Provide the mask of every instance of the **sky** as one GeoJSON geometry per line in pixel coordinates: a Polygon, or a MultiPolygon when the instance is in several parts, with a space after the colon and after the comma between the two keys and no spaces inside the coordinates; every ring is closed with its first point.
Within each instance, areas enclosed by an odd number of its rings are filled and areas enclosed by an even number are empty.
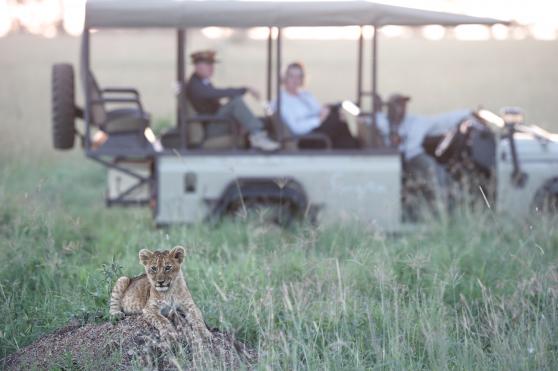
{"type": "MultiPolygon", "coordinates": [[[[452,12],[514,20],[523,26],[511,28],[499,25],[491,28],[481,26],[462,26],[450,31],[438,26],[428,26],[420,30],[419,34],[428,39],[436,40],[451,37],[464,40],[513,39],[532,38],[542,40],[556,40],[558,33],[558,0],[380,0],[376,2],[426,9],[452,12]]],[[[76,36],[80,34],[83,27],[84,9],[85,0],[0,0],[0,37],[5,36],[12,32],[23,31],[49,38],[57,36],[61,31],[76,36]]],[[[289,38],[355,38],[357,34],[354,30],[329,30],[293,29],[284,35],[289,38]]],[[[382,32],[389,37],[405,37],[411,35],[411,30],[394,26],[385,28],[382,32]]],[[[230,30],[210,28],[203,31],[207,37],[225,37],[230,34],[230,30]]],[[[256,38],[265,37],[266,30],[251,30],[248,35],[256,38]]]]}

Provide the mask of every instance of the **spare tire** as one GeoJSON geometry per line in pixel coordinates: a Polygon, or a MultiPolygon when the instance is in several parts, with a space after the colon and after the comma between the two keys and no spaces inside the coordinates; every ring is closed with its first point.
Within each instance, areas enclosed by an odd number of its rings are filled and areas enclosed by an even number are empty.
{"type": "Polygon", "coordinates": [[[52,124],[53,144],[55,148],[63,150],[74,148],[76,110],[75,105],[74,78],[74,72],[72,64],[55,64],[52,68],[52,124]]]}

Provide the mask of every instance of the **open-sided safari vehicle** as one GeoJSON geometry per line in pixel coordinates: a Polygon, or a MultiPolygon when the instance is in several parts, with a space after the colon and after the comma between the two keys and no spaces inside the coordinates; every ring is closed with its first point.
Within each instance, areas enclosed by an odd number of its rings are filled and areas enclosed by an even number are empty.
{"type": "MultiPolygon", "coordinates": [[[[364,42],[362,31],[356,50],[357,95],[354,103],[361,108],[358,117],[361,146],[352,150],[334,150],[324,141],[324,149],[302,150],[297,147],[298,138],[291,136],[281,123],[279,111],[270,119],[276,140],[283,144],[280,151],[267,153],[248,148],[241,133],[234,130],[223,138],[205,139],[204,126],[216,119],[194,113],[185,96],[186,57],[185,33],[190,29],[212,26],[237,28],[270,27],[266,55],[267,99],[280,99],[279,85],[282,62],[281,58],[282,28],[293,26],[362,26],[372,26],[374,30],[386,25],[420,26],[424,25],[495,24],[499,20],[397,7],[361,1],[325,2],[309,2],[130,0],[92,0],[87,2],[85,27],[82,38],[80,77],[85,99],[84,108],[78,108],[74,101],[74,73],[71,64],[53,65],[53,102],[54,146],[59,149],[72,149],[76,135],[81,137],[86,156],[108,168],[108,186],[106,201],[108,205],[150,205],[157,224],[194,223],[236,212],[246,207],[261,205],[278,209],[282,220],[304,217],[321,222],[352,220],[375,224],[388,231],[398,231],[414,220],[407,215],[409,194],[399,150],[377,140],[376,115],[363,109],[365,99],[372,101],[377,89],[377,31],[372,38],[371,78],[369,91],[363,90],[364,42]],[[91,29],[168,28],[176,29],[176,56],[177,106],[176,127],[156,139],[150,128],[150,119],[141,102],[139,91],[132,88],[104,87],[98,85],[90,64],[91,29]],[[83,119],[83,129],[76,129],[76,116],[83,119]],[[278,91],[271,91],[274,79],[278,91]],[[95,140],[93,135],[101,135],[102,141],[95,140]],[[272,70],[274,56],[276,72],[272,70]]],[[[479,179],[466,192],[478,196],[499,212],[523,217],[535,208],[556,207],[558,198],[558,139],[534,126],[523,125],[521,113],[508,111],[509,117],[502,117],[480,110],[445,137],[430,143],[430,153],[446,166],[454,168],[453,175],[457,178],[479,179]]],[[[375,111],[378,105],[370,103],[370,110],[375,111]]]]}

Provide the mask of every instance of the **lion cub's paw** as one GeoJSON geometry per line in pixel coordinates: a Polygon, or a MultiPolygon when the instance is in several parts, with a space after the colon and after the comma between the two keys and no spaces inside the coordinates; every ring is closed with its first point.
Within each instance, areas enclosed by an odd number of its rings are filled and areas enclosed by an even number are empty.
{"type": "Polygon", "coordinates": [[[175,342],[178,341],[179,337],[179,336],[178,332],[175,329],[171,328],[167,328],[169,329],[164,329],[160,331],[160,336],[161,340],[167,340],[175,342]]]}
{"type": "Polygon", "coordinates": [[[110,313],[110,318],[113,323],[114,323],[121,320],[125,317],[125,314],[121,311],[117,312],[110,313]]]}

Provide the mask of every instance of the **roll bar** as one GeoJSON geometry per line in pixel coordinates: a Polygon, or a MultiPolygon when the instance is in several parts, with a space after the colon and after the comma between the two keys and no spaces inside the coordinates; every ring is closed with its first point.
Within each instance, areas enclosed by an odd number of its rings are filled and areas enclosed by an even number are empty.
{"type": "MultiPolygon", "coordinates": [[[[186,77],[187,29],[177,29],[176,38],[176,84],[177,88],[176,99],[176,125],[180,133],[181,150],[188,150],[188,133],[187,129],[188,105],[184,104],[186,97],[185,87],[186,77]]],[[[372,24],[373,34],[371,41],[372,56],[371,61],[371,91],[364,91],[363,86],[364,48],[364,39],[363,32],[364,26],[360,26],[360,34],[358,39],[357,60],[357,91],[356,102],[359,107],[363,106],[364,97],[370,96],[372,111],[372,124],[376,125],[376,105],[374,101],[377,94],[377,61],[378,27],[372,24]]],[[[277,114],[280,118],[281,102],[281,93],[282,45],[282,28],[277,27],[277,38],[273,39],[273,27],[269,27],[269,35],[267,40],[266,83],[266,98],[271,101],[273,93],[273,83],[275,83],[275,94],[277,102],[277,114]],[[273,53],[275,43],[275,74],[273,72],[273,53]]],[[[91,150],[90,136],[91,132],[91,106],[93,102],[87,84],[91,83],[86,77],[90,67],[90,28],[85,28],[82,35],[81,58],[81,79],[84,86],[85,105],[84,109],[85,135],[84,145],[87,152],[91,150]]],[[[279,132],[280,142],[285,136],[284,132],[279,132]]]]}

